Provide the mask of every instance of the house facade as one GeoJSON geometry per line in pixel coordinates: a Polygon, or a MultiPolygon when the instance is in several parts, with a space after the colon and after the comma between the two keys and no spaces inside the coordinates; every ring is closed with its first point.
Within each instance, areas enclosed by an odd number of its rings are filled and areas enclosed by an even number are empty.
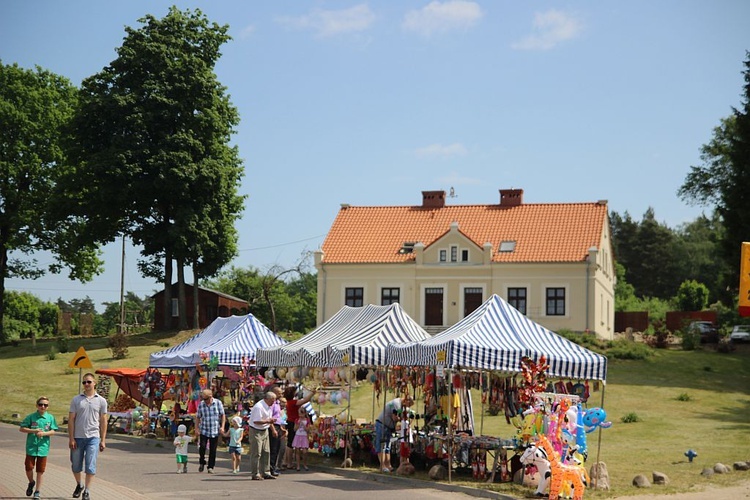
{"type": "MultiPolygon", "coordinates": [[[[228,317],[232,315],[243,315],[249,313],[249,303],[245,300],[220,292],[198,286],[199,316],[199,328],[204,329],[218,317],[228,317]]],[[[154,330],[166,330],[177,329],[179,325],[179,315],[178,284],[173,282],[171,290],[171,300],[169,318],[164,318],[164,290],[152,295],[155,304],[154,317],[154,330]]],[[[192,328],[194,315],[193,294],[194,285],[185,284],[186,304],[186,310],[187,324],[192,328]]]]}
{"type": "Polygon", "coordinates": [[[604,339],[612,339],[614,332],[614,292],[615,276],[607,202],[524,204],[522,189],[500,190],[500,203],[491,205],[447,205],[445,191],[423,191],[421,206],[358,207],[342,205],[321,248],[315,254],[318,282],[317,323],[321,324],[345,306],[382,305],[399,302],[404,310],[430,333],[437,333],[451,326],[469,314],[493,293],[501,296],[529,318],[552,330],[589,331],[604,339]]]}

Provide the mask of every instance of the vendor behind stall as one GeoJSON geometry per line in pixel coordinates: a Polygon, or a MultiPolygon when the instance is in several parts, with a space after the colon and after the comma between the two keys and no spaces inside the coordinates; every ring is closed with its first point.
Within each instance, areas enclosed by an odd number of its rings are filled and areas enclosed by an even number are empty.
{"type": "Polygon", "coordinates": [[[391,472],[392,468],[391,463],[391,451],[390,447],[392,434],[396,428],[396,423],[399,419],[399,415],[402,410],[409,407],[413,404],[413,400],[408,394],[401,398],[396,398],[386,403],[383,411],[376,420],[375,427],[375,447],[378,453],[380,463],[380,467],[383,472],[391,472]]]}

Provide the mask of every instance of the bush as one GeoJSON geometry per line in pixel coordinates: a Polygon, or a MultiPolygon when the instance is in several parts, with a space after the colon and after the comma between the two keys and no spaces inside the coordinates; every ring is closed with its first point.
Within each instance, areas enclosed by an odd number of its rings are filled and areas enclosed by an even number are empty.
{"type": "Polygon", "coordinates": [[[697,349],[700,345],[700,334],[696,331],[687,331],[682,334],[682,340],[681,344],[683,350],[690,351],[697,349]]]}
{"type": "Polygon", "coordinates": [[[65,353],[69,352],[69,338],[66,336],[63,336],[59,337],[56,344],[57,344],[57,348],[60,353],[65,353]]]}
{"type": "Polygon", "coordinates": [[[127,337],[125,333],[116,333],[109,336],[107,347],[109,348],[112,354],[113,359],[123,359],[127,357],[128,351],[128,341],[127,337]]]}
{"type": "Polygon", "coordinates": [[[626,340],[618,340],[612,343],[613,345],[606,353],[608,357],[617,359],[644,360],[654,355],[653,350],[647,345],[626,340]]]}
{"type": "Polygon", "coordinates": [[[51,360],[55,360],[57,356],[57,351],[55,347],[54,346],[50,348],[50,350],[47,355],[47,359],[51,361],[51,360]]]}
{"type": "Polygon", "coordinates": [[[681,393],[676,399],[678,401],[688,402],[692,400],[691,396],[689,394],[685,393],[681,393]]]}
{"type": "Polygon", "coordinates": [[[592,333],[577,333],[567,329],[562,329],[557,332],[557,334],[577,344],[596,352],[603,352],[607,346],[607,342],[598,339],[596,335],[592,333]]]}
{"type": "Polygon", "coordinates": [[[623,424],[624,423],[635,423],[640,421],[640,419],[635,412],[631,412],[620,418],[623,424]]]}

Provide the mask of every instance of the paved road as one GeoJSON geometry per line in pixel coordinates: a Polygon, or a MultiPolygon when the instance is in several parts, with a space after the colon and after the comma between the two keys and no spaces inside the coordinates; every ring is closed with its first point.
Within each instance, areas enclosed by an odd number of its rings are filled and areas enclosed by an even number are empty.
{"type": "MultiPolygon", "coordinates": [[[[227,453],[220,451],[217,459],[216,474],[197,473],[197,448],[190,448],[189,474],[176,474],[173,448],[170,443],[163,441],[120,439],[112,437],[105,452],[100,455],[97,478],[92,485],[91,500],[113,500],[147,498],[158,499],[202,499],[220,497],[257,495],[277,499],[302,499],[351,500],[356,495],[384,494],[392,497],[408,489],[409,500],[452,499],[473,498],[461,492],[451,492],[432,488],[419,482],[412,483],[400,478],[389,478],[379,474],[351,474],[350,478],[327,472],[323,469],[286,473],[276,480],[252,481],[249,472],[231,475],[231,462],[227,453]],[[379,480],[366,480],[366,476],[379,480]]],[[[25,434],[20,433],[16,426],[0,423],[0,498],[24,498],[27,483],[23,467],[25,434]]],[[[67,434],[59,434],[53,437],[41,498],[70,498],[75,485],[70,468],[67,434]]],[[[245,470],[247,472],[247,460],[243,455],[245,470]]]]}

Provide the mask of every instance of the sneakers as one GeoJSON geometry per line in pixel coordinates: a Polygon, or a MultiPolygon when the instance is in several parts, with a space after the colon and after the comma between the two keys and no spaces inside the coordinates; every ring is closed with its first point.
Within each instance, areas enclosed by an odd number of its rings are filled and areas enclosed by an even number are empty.
{"type": "Polygon", "coordinates": [[[270,474],[266,474],[262,476],[264,480],[275,479],[276,479],[276,477],[270,474]]]}
{"type": "Polygon", "coordinates": [[[187,473],[188,472],[187,468],[187,464],[185,464],[183,468],[183,473],[187,473]]]}
{"type": "Polygon", "coordinates": [[[73,498],[76,498],[80,497],[81,493],[83,492],[84,488],[82,485],[78,484],[77,484],[75,489],[72,495],[73,498]]]}
{"type": "Polygon", "coordinates": [[[208,474],[213,474],[213,468],[208,468],[207,471],[208,474]]]}
{"type": "Polygon", "coordinates": [[[177,474],[181,474],[183,473],[182,469],[178,469],[176,472],[177,474]]]}
{"type": "Polygon", "coordinates": [[[232,473],[234,474],[238,474],[239,470],[238,472],[238,469],[234,468],[236,469],[233,469],[232,473]]]}
{"type": "Polygon", "coordinates": [[[40,493],[39,491],[35,491],[33,495],[33,498],[36,499],[40,499],[41,497],[40,498],[40,493]]]}
{"type": "Polygon", "coordinates": [[[90,495],[88,490],[84,490],[82,496],[82,500],[90,500],[90,495]]]}
{"type": "Polygon", "coordinates": [[[198,471],[201,472],[203,472],[204,471],[205,465],[203,464],[202,463],[199,467],[198,471]]]}
{"type": "Polygon", "coordinates": [[[28,483],[28,486],[26,490],[26,496],[31,496],[34,491],[35,481],[33,480],[28,483]]]}

